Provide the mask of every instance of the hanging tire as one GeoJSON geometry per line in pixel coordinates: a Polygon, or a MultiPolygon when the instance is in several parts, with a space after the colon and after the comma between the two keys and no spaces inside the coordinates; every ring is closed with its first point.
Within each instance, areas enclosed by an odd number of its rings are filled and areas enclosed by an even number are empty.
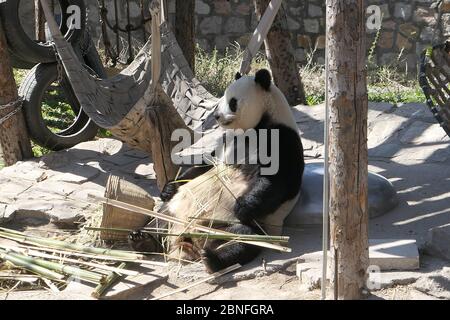
{"type": "Polygon", "coordinates": [[[58,89],[51,86],[57,79],[57,63],[51,63],[49,64],[38,64],[28,73],[19,89],[19,95],[23,97],[23,110],[30,137],[36,143],[48,149],[55,151],[71,147],[81,142],[93,139],[96,135],[98,130],[97,126],[83,111],[67,79],[63,77],[58,89]],[[62,92],[63,97],[59,97],[62,92]]]}
{"type": "MultiPolygon", "coordinates": [[[[45,43],[39,42],[29,37],[22,26],[19,15],[20,2],[30,0],[9,0],[0,5],[0,17],[9,47],[17,57],[24,61],[32,63],[48,63],[56,61],[56,59],[53,48],[50,43],[45,43]]],[[[65,39],[73,44],[77,42],[83,33],[85,28],[86,20],[86,8],[83,0],[58,0],[61,10],[61,17],[60,30],[65,35],[65,39]],[[80,7],[81,14],[80,18],[81,25],[81,29],[69,29],[67,26],[67,21],[70,16],[66,11],[70,5],[76,5],[80,7]]]]}
{"type": "Polygon", "coordinates": [[[28,69],[28,70],[32,68],[36,65],[35,63],[31,63],[23,60],[9,50],[10,61],[12,66],[15,68],[22,69],[28,69]]]}

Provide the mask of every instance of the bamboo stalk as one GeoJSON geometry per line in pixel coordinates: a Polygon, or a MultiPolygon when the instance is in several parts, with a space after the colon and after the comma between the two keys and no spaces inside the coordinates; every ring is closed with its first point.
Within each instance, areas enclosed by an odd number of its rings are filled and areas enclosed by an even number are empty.
{"type": "MultiPolygon", "coordinates": [[[[87,254],[76,252],[59,250],[57,249],[45,247],[33,247],[34,250],[49,252],[70,256],[75,256],[84,258],[88,258],[98,260],[102,260],[122,262],[136,263],[144,265],[151,265],[155,266],[166,267],[167,263],[157,261],[147,260],[135,260],[119,258],[109,256],[97,255],[87,254]]],[[[21,246],[27,249],[30,249],[26,246],[21,246]]]]}
{"type": "MultiPolygon", "coordinates": [[[[239,235],[241,234],[233,235],[227,235],[204,233],[182,233],[178,234],[162,232],[151,231],[144,228],[140,231],[147,233],[164,236],[172,236],[179,237],[181,236],[189,238],[207,238],[212,239],[227,240],[231,241],[235,240],[257,241],[278,242],[288,242],[290,237],[284,236],[275,236],[253,235],[239,235]]],[[[113,228],[90,227],[85,227],[86,230],[99,231],[129,232],[133,231],[129,229],[113,228]]]]}
{"type": "Polygon", "coordinates": [[[75,251],[92,254],[106,255],[129,259],[142,259],[145,257],[143,255],[132,252],[127,251],[97,248],[84,246],[70,243],[58,240],[50,239],[34,236],[26,235],[22,233],[18,234],[17,231],[12,230],[0,227],[0,236],[5,238],[15,240],[19,242],[24,242],[26,241],[36,245],[44,245],[56,248],[75,251]]]}
{"type": "Polygon", "coordinates": [[[122,269],[115,267],[109,266],[102,264],[80,260],[63,257],[53,255],[44,253],[30,249],[24,249],[16,247],[2,245],[0,242],[0,248],[7,250],[11,250],[21,254],[25,254],[36,257],[72,263],[76,264],[83,265],[98,269],[105,270],[109,272],[118,272],[125,275],[131,276],[135,276],[139,275],[139,272],[130,270],[122,269]]]}
{"type": "Polygon", "coordinates": [[[63,275],[38,265],[34,263],[28,262],[14,256],[13,256],[2,250],[0,250],[0,258],[4,260],[8,261],[18,267],[21,267],[26,269],[41,276],[54,280],[61,281],[65,278],[63,275]]]}
{"type": "MultiPolygon", "coordinates": [[[[104,283],[99,284],[92,293],[91,295],[95,298],[99,299],[115,282],[121,278],[120,274],[115,272],[111,272],[106,279],[104,283]]],[[[126,263],[121,263],[118,268],[122,269],[126,267],[126,263]]]]}
{"type": "Polygon", "coordinates": [[[25,256],[20,254],[8,252],[9,255],[35,265],[54,271],[68,275],[83,280],[96,284],[100,283],[104,281],[104,276],[91,271],[84,270],[76,267],[66,265],[40,259],[25,256]]]}
{"type": "Polygon", "coordinates": [[[159,300],[163,298],[167,297],[176,293],[181,292],[201,284],[213,279],[217,278],[233,271],[240,268],[242,266],[239,264],[235,264],[225,269],[215,273],[208,277],[193,283],[189,285],[175,290],[152,299],[150,300],[159,300]]]}
{"type": "MultiPolygon", "coordinates": [[[[97,200],[108,205],[127,210],[133,212],[143,214],[149,216],[154,217],[176,224],[182,225],[186,225],[188,222],[178,218],[159,213],[120,201],[111,199],[91,194],[89,194],[89,198],[97,200]]],[[[239,242],[245,243],[276,250],[284,252],[292,252],[291,248],[269,243],[265,242],[249,241],[236,240],[239,242]]],[[[234,236],[239,236],[239,235],[212,228],[199,225],[192,225],[192,228],[201,231],[213,234],[229,235],[234,236]]]]}

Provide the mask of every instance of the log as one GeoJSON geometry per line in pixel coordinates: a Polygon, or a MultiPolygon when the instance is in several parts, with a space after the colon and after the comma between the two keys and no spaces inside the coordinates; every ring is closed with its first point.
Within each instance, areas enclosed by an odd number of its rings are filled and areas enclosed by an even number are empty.
{"type": "MultiPolygon", "coordinates": [[[[291,36],[287,24],[287,18],[285,9],[282,4],[277,14],[265,41],[266,53],[268,59],[275,83],[285,95],[290,105],[293,106],[300,104],[306,104],[306,98],[303,85],[298,70],[291,41],[291,36]]],[[[254,0],[254,3],[258,20],[263,15],[270,1],[271,0],[254,0]]]]}
{"type": "Polygon", "coordinates": [[[368,244],[368,171],[367,126],[368,107],[365,63],[366,59],[364,5],[364,1],[342,0],[329,0],[327,8],[327,46],[329,71],[327,76],[328,88],[327,96],[330,115],[326,121],[330,121],[329,131],[330,179],[330,197],[329,202],[330,218],[331,283],[334,288],[334,299],[360,299],[366,284],[367,275],[366,271],[369,265],[368,244]]]}
{"type": "Polygon", "coordinates": [[[189,64],[190,69],[195,73],[195,16],[194,12],[195,8],[195,0],[176,0],[175,23],[175,33],[176,39],[182,50],[185,57],[189,64]]]}
{"type": "Polygon", "coordinates": [[[6,165],[12,165],[17,162],[27,158],[31,158],[33,155],[23,115],[20,109],[12,116],[12,112],[16,109],[18,105],[1,108],[7,104],[18,100],[17,88],[11,65],[6,40],[1,25],[0,27],[0,143],[3,154],[4,161],[6,165]]]}

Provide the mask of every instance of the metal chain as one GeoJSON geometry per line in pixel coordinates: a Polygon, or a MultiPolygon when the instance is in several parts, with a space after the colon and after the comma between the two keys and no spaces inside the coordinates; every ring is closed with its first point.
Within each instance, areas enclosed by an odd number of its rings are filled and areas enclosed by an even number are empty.
{"type": "Polygon", "coordinates": [[[0,110],[3,110],[9,108],[14,107],[14,109],[6,115],[4,117],[0,118],[0,125],[1,125],[9,119],[16,114],[22,109],[23,103],[23,99],[24,98],[20,97],[18,99],[9,103],[4,105],[0,105],[0,110]]]}
{"type": "Polygon", "coordinates": [[[54,50],[56,59],[57,67],[57,77],[56,82],[60,85],[63,79],[63,74],[64,72],[62,62],[57,50],[55,43],[52,43],[52,46],[54,50]]]}

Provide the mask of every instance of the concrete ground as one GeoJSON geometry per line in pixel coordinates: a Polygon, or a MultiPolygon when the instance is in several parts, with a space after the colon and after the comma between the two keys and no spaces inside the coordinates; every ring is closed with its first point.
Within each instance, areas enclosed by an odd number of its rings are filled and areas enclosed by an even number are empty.
{"type": "MultiPolygon", "coordinates": [[[[442,238],[435,243],[429,241],[429,229],[450,224],[450,140],[436,122],[424,104],[408,104],[396,106],[385,103],[370,103],[368,135],[370,170],[386,177],[392,182],[399,195],[400,203],[394,210],[370,221],[369,235],[371,239],[415,239],[420,249],[420,269],[415,271],[385,272],[375,282],[379,284],[368,298],[397,299],[450,299],[450,274],[446,243],[442,238]]],[[[151,161],[145,154],[130,149],[118,141],[110,139],[101,139],[97,141],[83,143],[69,150],[53,153],[36,160],[23,162],[0,170],[0,223],[19,225],[46,225],[51,224],[61,227],[70,226],[100,209],[98,205],[87,202],[87,193],[103,194],[108,174],[117,174],[144,188],[153,196],[158,196],[151,161]]],[[[287,299],[319,299],[320,261],[312,253],[321,250],[321,227],[312,225],[298,228],[285,228],[285,234],[292,236],[289,244],[293,253],[283,254],[267,250],[258,259],[234,273],[223,277],[215,282],[199,285],[184,293],[179,293],[168,298],[207,299],[262,299],[266,298],[287,299]],[[311,263],[301,282],[296,273],[297,264],[311,263]]],[[[323,105],[312,107],[298,106],[294,111],[302,136],[307,162],[323,161],[323,128],[324,110],[323,105]]],[[[167,283],[138,293],[130,298],[154,297],[207,276],[200,264],[194,264],[180,268],[171,266],[167,283]]],[[[9,293],[8,299],[36,297],[48,299],[49,292],[9,293]]],[[[83,298],[66,292],[52,298],[83,298]]],[[[168,270],[155,270],[164,274],[168,270]]],[[[6,297],[0,293],[0,299],[6,297]]]]}

